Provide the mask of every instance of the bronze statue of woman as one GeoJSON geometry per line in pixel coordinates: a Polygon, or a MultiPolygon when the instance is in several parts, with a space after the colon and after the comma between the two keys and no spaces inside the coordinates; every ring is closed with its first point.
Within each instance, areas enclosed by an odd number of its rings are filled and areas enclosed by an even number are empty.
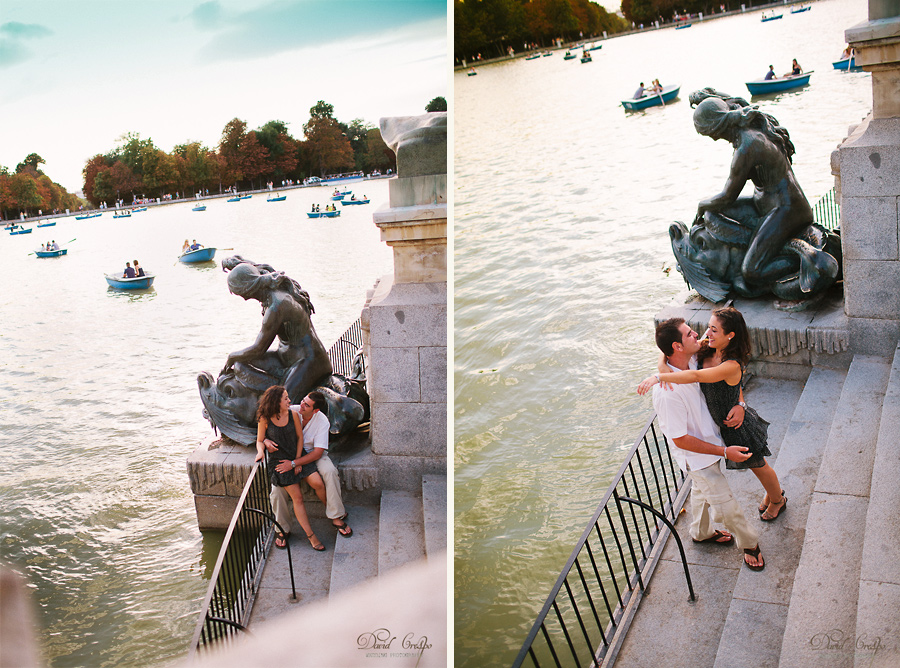
{"type": "Polygon", "coordinates": [[[741,266],[741,277],[748,292],[752,292],[752,287],[770,283],[783,275],[789,262],[782,254],[786,243],[798,235],[814,221],[813,212],[793,173],[791,165],[794,148],[787,131],[771,116],[749,106],[741,107],[717,97],[708,97],[697,105],[692,118],[697,132],[714,140],[723,139],[733,144],[734,152],[729,175],[721,192],[699,202],[696,221],[706,217],[708,223],[715,224],[715,216],[705,214],[718,214],[753,230],[750,244],[741,266]],[[755,188],[752,197],[739,197],[747,181],[752,181],[755,188]]]}

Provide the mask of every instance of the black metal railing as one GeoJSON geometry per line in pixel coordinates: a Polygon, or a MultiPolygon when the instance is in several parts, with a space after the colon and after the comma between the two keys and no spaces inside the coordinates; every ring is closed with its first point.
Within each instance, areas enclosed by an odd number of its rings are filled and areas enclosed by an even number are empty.
{"type": "Polygon", "coordinates": [[[813,208],[814,218],[815,222],[832,231],[840,229],[840,205],[835,196],[835,190],[833,187],[819,200],[813,208]]]}
{"type": "Polygon", "coordinates": [[[348,378],[357,377],[359,373],[365,378],[365,359],[362,353],[363,340],[360,320],[358,318],[332,346],[328,351],[328,355],[332,363],[334,373],[341,374],[348,378]],[[354,365],[358,359],[360,368],[354,371],[354,365]]]}
{"type": "Polygon", "coordinates": [[[269,500],[270,485],[264,460],[254,463],[237,504],[222,545],[189,649],[191,657],[200,649],[215,643],[227,642],[246,629],[262,575],[272,536],[276,525],[269,500]]]}
{"type": "MultiPolygon", "coordinates": [[[[557,580],[513,664],[517,668],[529,660],[533,666],[597,666],[617,653],[649,578],[655,567],[670,530],[661,517],[674,524],[690,489],[690,482],[674,462],[653,414],[647,422],[605,494],[557,580]]],[[[685,570],[692,601],[693,593],[685,562],[685,570]]]]}

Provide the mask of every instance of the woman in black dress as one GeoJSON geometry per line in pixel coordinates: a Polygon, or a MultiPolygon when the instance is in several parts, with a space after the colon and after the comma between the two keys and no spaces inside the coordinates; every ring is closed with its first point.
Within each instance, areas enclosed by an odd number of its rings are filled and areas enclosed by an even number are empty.
{"type": "Polygon", "coordinates": [[[771,521],[777,518],[785,507],[787,500],[774,469],[766,462],[765,457],[771,455],[767,445],[767,433],[768,423],[742,401],[741,381],[750,357],[750,336],[742,314],[732,306],[713,310],[703,344],[697,355],[697,370],[671,372],[663,356],[660,365],[660,372],[642,381],[637,392],[642,395],[657,383],[686,383],[699,382],[711,415],[720,427],[722,439],[727,446],[734,445],[746,447],[751,455],[746,461],[738,463],[726,460],[726,469],[751,469],[767,492],[758,509],[763,521],[771,521]],[[744,408],[743,420],[732,414],[737,405],[744,408]]]}
{"type": "MultiPolygon", "coordinates": [[[[316,551],[324,551],[325,547],[314,534],[306,512],[299,484],[300,480],[308,477],[310,484],[315,487],[324,486],[315,462],[295,467],[295,461],[302,452],[303,436],[299,416],[290,409],[291,403],[287,390],[283,386],[275,385],[268,388],[259,400],[257,412],[257,454],[256,461],[261,461],[268,445],[276,449],[268,454],[268,466],[272,484],[285,488],[292,500],[295,514],[311,545],[316,551]]],[[[283,534],[279,534],[277,540],[285,541],[283,534]]]]}

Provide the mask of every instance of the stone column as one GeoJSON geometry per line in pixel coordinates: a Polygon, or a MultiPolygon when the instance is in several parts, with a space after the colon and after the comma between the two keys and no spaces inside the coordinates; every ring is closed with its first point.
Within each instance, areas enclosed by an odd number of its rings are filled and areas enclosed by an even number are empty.
{"type": "Polygon", "coordinates": [[[836,158],[840,196],[845,300],[844,310],[849,319],[850,345],[853,352],[891,356],[900,338],[900,16],[884,16],[890,4],[879,0],[870,0],[869,20],[845,31],[846,40],[856,51],[856,63],[872,74],[873,96],[873,111],[839,147],[836,158]]]}
{"type": "Polygon", "coordinates": [[[384,240],[393,250],[394,272],[379,280],[361,315],[368,360],[368,390],[370,398],[372,451],[377,461],[380,488],[421,492],[422,473],[446,473],[447,434],[447,113],[430,113],[422,116],[381,119],[381,136],[397,155],[398,176],[389,183],[390,202],[372,216],[384,240]]]}

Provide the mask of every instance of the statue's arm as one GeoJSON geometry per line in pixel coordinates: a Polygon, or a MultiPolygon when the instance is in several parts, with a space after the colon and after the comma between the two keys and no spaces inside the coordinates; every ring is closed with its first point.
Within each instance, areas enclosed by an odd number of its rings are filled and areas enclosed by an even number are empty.
{"type": "Polygon", "coordinates": [[[226,363],[223,373],[232,367],[234,363],[250,361],[263,355],[269,348],[276,337],[282,322],[279,305],[273,305],[266,311],[260,331],[254,343],[248,347],[229,354],[226,363]]]}
{"type": "Polygon", "coordinates": [[[716,195],[700,202],[698,206],[698,217],[706,211],[720,211],[732,204],[737,200],[750,177],[755,163],[755,157],[751,148],[742,146],[735,150],[729,175],[722,191],[716,195]]]}

